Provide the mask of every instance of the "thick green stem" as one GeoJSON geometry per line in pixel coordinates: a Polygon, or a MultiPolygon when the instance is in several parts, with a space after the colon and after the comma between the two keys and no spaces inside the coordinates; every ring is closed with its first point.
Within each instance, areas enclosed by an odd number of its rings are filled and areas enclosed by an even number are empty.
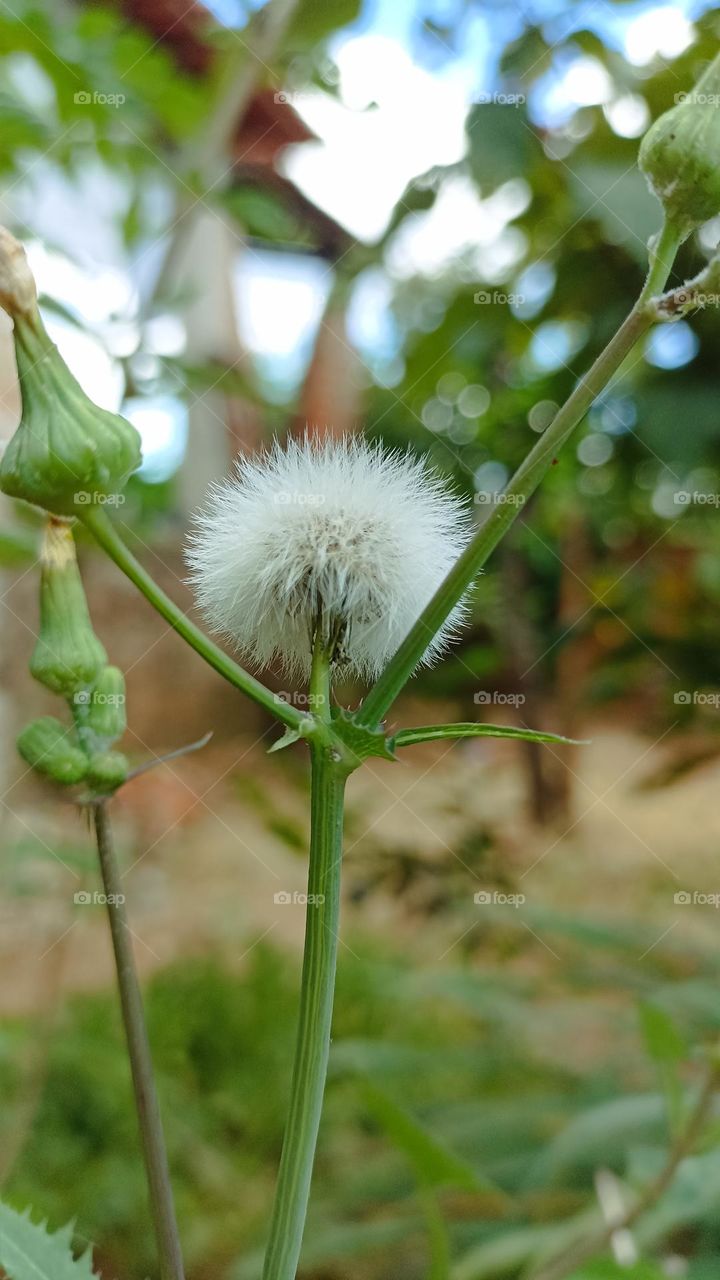
{"type": "Polygon", "coordinates": [[[124,903],[123,887],[114,851],[106,800],[93,805],[93,816],[103,883],[107,904],[122,1012],[132,1076],[142,1147],[148,1182],[150,1204],[158,1247],[161,1280],[183,1280],[184,1271],[158,1099],[155,1086],[150,1049],[124,903]]]}
{"type": "MultiPolygon", "coordinates": [[[[295,1280],[304,1228],[328,1064],[338,939],[344,800],[346,769],[335,761],[333,749],[315,742],[311,746],[311,830],[305,939],[299,1019],[289,1109],[262,1280],[295,1280]]],[[[311,691],[324,697],[318,709],[329,708],[329,665],[320,645],[316,645],[311,691]]]]}
{"type": "Polygon", "coordinates": [[[310,721],[308,716],[276,696],[213,643],[162,590],[127,548],[103,510],[93,505],[81,517],[82,521],[109,556],[145,596],[150,603],[199,655],[226,679],[290,728],[300,730],[303,736],[307,736],[310,721]]]}
{"type": "Polygon", "coordinates": [[[372,727],[380,724],[390,707],[420,661],[429,643],[473,581],[488,558],[555,460],[557,453],[615,374],[638,340],[652,325],[657,316],[647,301],[662,291],[681,237],[674,229],[665,225],[652,246],[650,270],[638,302],[586,375],[580,380],[569,398],[514,474],[503,495],[504,500],[496,505],[431,600],[364,701],[359,713],[360,722],[372,727]]]}

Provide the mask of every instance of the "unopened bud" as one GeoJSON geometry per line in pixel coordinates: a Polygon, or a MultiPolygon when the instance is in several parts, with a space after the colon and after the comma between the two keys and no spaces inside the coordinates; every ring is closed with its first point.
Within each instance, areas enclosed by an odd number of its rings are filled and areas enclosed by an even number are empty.
{"type": "Polygon", "coordinates": [[[77,743],[72,727],[66,727],[53,716],[44,716],[32,722],[22,731],[17,740],[17,747],[20,755],[31,768],[60,784],[71,785],[78,783],[85,777],[88,769],[88,759],[77,743]]]}
{"type": "Polygon", "coordinates": [[[718,55],[698,82],[695,88],[684,97],[683,101],[660,117],[651,127],[642,140],[639,153],[639,165],[664,208],[666,220],[684,239],[693,229],[720,213],[720,55],[718,55]]]}
{"type": "Polygon", "coordinates": [[[51,518],[46,529],[41,554],[40,628],[37,642],[30,661],[30,670],[35,679],[57,693],[73,700],[83,696],[108,661],[105,651],[93,630],[76,558],[72,531],[66,522],[51,518]]]}
{"type": "Polygon", "coordinates": [[[14,320],[15,352],[22,399],[22,421],[6,448],[0,467],[0,489],[8,495],[22,499],[60,515],[78,514],[78,507],[105,501],[106,496],[117,493],[141,461],[140,440],[136,429],[122,417],[97,407],[86,395],[47,334],[37,307],[34,282],[21,246],[5,229],[0,228],[0,304],[14,320]]]}

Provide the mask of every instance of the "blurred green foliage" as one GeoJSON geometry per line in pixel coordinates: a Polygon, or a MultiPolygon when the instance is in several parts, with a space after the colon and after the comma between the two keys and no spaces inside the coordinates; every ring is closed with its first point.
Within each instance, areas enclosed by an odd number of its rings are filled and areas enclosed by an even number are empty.
{"type": "MultiPolygon", "coordinates": [[[[462,947],[464,964],[439,968],[366,938],[351,939],[340,968],[329,1085],[305,1255],[306,1274],[329,1280],[420,1280],[437,1251],[436,1229],[445,1234],[451,1280],[520,1276],[533,1257],[561,1245],[586,1225],[595,1200],[593,1176],[598,1167],[611,1170],[628,1186],[643,1187],[663,1164],[674,1121],[656,1072],[672,1070],[676,1104],[684,1117],[698,1077],[679,1038],[714,1039],[720,1026],[714,994],[720,967],[712,952],[661,943],[642,966],[634,958],[648,929],[534,914],[531,923],[562,960],[548,984],[534,939],[516,927],[509,913],[462,947]],[[591,1069],[559,1050],[558,1039],[580,1007],[594,1010],[598,1051],[591,1069]],[[498,962],[508,930],[515,934],[515,965],[498,962]],[[527,978],[522,957],[534,953],[534,979],[527,978]]],[[[189,1274],[256,1280],[282,1134],[298,983],[296,960],[261,944],[238,974],[219,956],[173,965],[148,983],[147,1006],[189,1274]]],[[[28,1053],[44,1051],[41,1094],[31,1131],[3,1192],[18,1208],[33,1202],[56,1226],[77,1213],[78,1240],[92,1239],[104,1274],[152,1274],[153,1255],[128,1071],[115,999],[104,995],[73,999],[43,1049],[36,1024],[7,1022],[0,1047],[5,1139],[11,1136],[28,1086],[28,1053]]],[[[699,1280],[720,1264],[720,1232],[716,1212],[720,1167],[712,1126],[697,1154],[683,1162],[676,1184],[636,1229],[648,1259],[680,1251],[692,1259],[686,1275],[699,1280]]],[[[596,1263],[576,1275],[614,1277],[610,1264],[596,1263]]],[[[636,1275],[664,1274],[651,1260],[636,1275]]]]}
{"type": "MultiPolygon", "coordinates": [[[[347,244],[333,270],[347,297],[368,278],[383,278],[390,304],[392,337],[388,349],[365,352],[372,372],[362,412],[368,432],[427,452],[471,496],[502,483],[617,326],[643,283],[647,238],[658,226],[659,208],[635,166],[638,138],[618,132],[609,107],[579,105],[551,124],[543,121],[543,94],[576,58],[590,58],[610,76],[613,102],[645,104],[651,119],[671,104],[679,88],[688,89],[718,45],[718,13],[711,8],[695,17],[695,39],[680,56],[633,67],[616,49],[623,4],[609,3],[601,15],[570,4],[509,16],[483,0],[452,5],[441,21],[419,0],[410,41],[420,63],[448,66],[461,47],[473,14],[484,20],[493,48],[466,119],[467,156],[412,180],[377,245],[347,244]],[[438,267],[398,271],[403,237],[460,183],[469,183],[488,209],[503,210],[502,255],[494,242],[480,252],[474,226],[467,226],[467,246],[438,267]]],[[[687,342],[698,349],[678,368],[649,363],[638,351],[602,398],[507,541],[523,560],[522,610],[527,620],[524,654],[507,652],[516,614],[497,581],[498,553],[477,592],[476,627],[457,662],[423,678],[427,691],[468,693],[481,678],[519,687],[529,667],[533,689],[551,696],[576,653],[589,655],[574,695],[579,704],[616,698],[646,683],[648,714],[664,721],[678,689],[717,687],[720,677],[713,632],[720,587],[714,553],[718,506],[675,501],[676,492],[720,493],[720,453],[715,376],[720,314],[714,306],[689,318],[687,342]]],[[[183,66],[172,40],[158,40],[112,4],[63,6],[20,0],[0,21],[0,163],[9,184],[33,189],[35,164],[79,181],[99,162],[116,190],[116,222],[132,268],[168,230],[168,201],[198,197],[229,212],[242,232],[279,253],[323,251],[317,225],[256,173],[204,190],[198,169],[205,135],[228,71],[244,72],[248,42],[231,29],[208,23],[202,32],[208,52],[203,68],[183,66]]],[[[258,408],[268,433],[282,431],[296,406],[294,397],[281,405],[261,373],[199,366],[180,357],[145,357],[144,337],[137,352],[122,361],[129,395],[168,393],[191,400],[209,386],[238,394],[258,408]]],[[[370,14],[355,0],[329,5],[302,3],[259,86],[338,89],[327,43],[339,30],[370,14]]],[[[707,227],[681,250],[675,281],[700,269],[720,228],[707,227]]],[[[136,485],[137,519],[153,519],[172,499],[172,487],[136,485]]],[[[704,714],[692,703],[677,712],[685,720],[704,714]]]]}
{"type": "MultiPolygon", "coordinates": [[[[479,945],[473,933],[444,965],[362,938],[342,956],[330,1082],[305,1259],[306,1273],[323,1280],[520,1280],[533,1256],[560,1247],[595,1208],[594,1173],[604,1166],[630,1187],[646,1184],[662,1162],[698,1079],[687,1063],[719,1032],[717,956],[665,940],[640,965],[632,958],[657,941],[650,927],[570,919],[535,910],[525,917],[563,959],[560,975],[545,972],[532,942],[496,913],[479,945]],[[591,1067],[561,1053],[575,1016],[597,1002],[597,1042],[591,1067]]],[[[644,278],[647,240],[660,214],[634,167],[638,140],[618,135],[601,106],[579,107],[557,127],[544,126],[527,107],[540,83],[575,55],[591,55],[608,70],[618,95],[633,94],[659,115],[717,48],[718,11],[699,15],[695,42],[676,59],[632,68],[571,3],[504,21],[505,5],[461,4],[441,21],[418,4],[415,39],[437,59],[450,57],[468,13],[480,12],[495,42],[488,91],[516,96],[518,102],[482,101],[468,110],[466,159],[418,177],[403,194],[378,245],[351,245],[334,272],[347,296],[378,272],[390,297],[391,350],[372,353],[362,416],[369,432],[428,453],[470,496],[481,490],[488,468],[514,468],[631,306],[644,278]],[[392,269],[403,238],[458,181],[507,209],[508,266],[479,258],[472,241],[450,262],[407,276],[392,269]]],[[[425,692],[470,694],[478,682],[524,689],[524,670],[542,695],[569,694],[580,704],[635,696],[650,720],[698,718],[713,733],[718,711],[672,701],[677,690],[719,686],[717,506],[673,504],[676,490],[720,492],[717,374],[720,316],[710,308],[687,321],[698,348],[683,366],[668,370],[635,354],[557,465],[478,586],[476,622],[457,661],[423,677],[425,692]],[[586,653],[582,680],[563,681],[563,662],[586,653]],[[527,632],[522,652],[512,651],[520,617],[527,632]]],[[[114,8],[18,0],[0,14],[0,175],[32,197],[37,173],[60,173],[78,184],[99,166],[115,192],[114,219],[130,267],[166,229],[173,199],[202,193],[196,151],[227,60],[242,59],[242,42],[220,29],[211,34],[219,64],[203,78],[182,70],[170,51],[114,8]],[[107,97],[124,94],[122,115],[107,97]]],[[[219,958],[186,962],[156,976],[148,988],[149,1017],[190,1277],[256,1280],[282,1135],[297,992],[296,959],[261,946],[240,975],[219,958]]],[[[73,1000],[50,1031],[33,1021],[7,1021],[0,1037],[0,1151],[27,1117],[27,1091],[39,1087],[39,1104],[4,1191],[17,1207],[31,1203],[56,1226],[77,1214],[79,1239],[91,1238],[104,1273],[124,1278],[153,1272],[153,1253],[121,1028],[113,995],[73,1000]]],[[[574,1280],[659,1280],[672,1257],[687,1259],[686,1280],[715,1280],[720,1271],[720,1164],[715,1123],[667,1196],[636,1230],[645,1261],[621,1269],[608,1257],[584,1266],[574,1280]]],[[[314,84],[336,91],[326,40],[359,12],[353,0],[324,6],[307,0],[269,71],[267,83],[314,84]]],[[[268,248],[317,250],[315,231],[277,197],[246,182],[208,195],[268,248]]],[[[224,370],[173,357],[148,362],[143,329],[139,350],[120,362],[133,397],[168,391],[189,398],[217,382],[224,370]]],[[[256,405],[268,430],[283,430],[297,402],[277,403],[265,383],[244,369],[225,372],[224,388],[256,405]]],[[[124,517],[143,528],[173,509],[173,485],[133,483],[124,517]]],[[[717,232],[690,240],[681,252],[675,282],[701,268],[717,232]]],[[[3,565],[29,566],[34,538],[23,530],[0,538],[3,565]]]]}

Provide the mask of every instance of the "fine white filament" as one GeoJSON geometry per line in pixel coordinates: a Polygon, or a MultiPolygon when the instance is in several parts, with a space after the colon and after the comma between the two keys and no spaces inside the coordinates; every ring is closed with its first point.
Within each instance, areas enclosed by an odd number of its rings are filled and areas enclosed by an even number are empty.
{"type": "MultiPolygon", "coordinates": [[[[334,660],[346,670],[368,679],[377,675],[391,657],[467,543],[471,524],[468,508],[425,463],[408,453],[390,452],[359,437],[321,439],[306,437],[252,458],[239,458],[232,478],[211,488],[205,508],[196,515],[186,555],[197,600],[213,629],[229,639],[241,653],[263,667],[277,658],[288,673],[308,675],[314,637],[318,625],[338,642],[334,660]]],[[[458,605],[438,634],[430,636],[423,662],[430,663],[441,653],[464,620],[467,607],[458,605]]]]}

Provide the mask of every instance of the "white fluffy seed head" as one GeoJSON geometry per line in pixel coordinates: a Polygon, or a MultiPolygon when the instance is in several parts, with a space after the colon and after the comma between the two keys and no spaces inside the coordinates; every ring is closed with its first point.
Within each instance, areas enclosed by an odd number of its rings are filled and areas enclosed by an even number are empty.
{"type": "MultiPolygon", "coordinates": [[[[335,663],[344,670],[369,678],[381,672],[469,540],[471,523],[467,507],[421,460],[354,437],[322,440],[308,437],[273,447],[258,458],[239,458],[234,477],[212,488],[205,508],[196,515],[186,555],[197,600],[213,629],[231,641],[239,651],[262,666],[278,658],[288,673],[308,675],[313,639],[319,621],[328,644],[335,645],[335,663]]],[[[465,604],[458,605],[438,635],[430,637],[423,661],[430,664],[443,650],[467,615],[465,604]]]]}

